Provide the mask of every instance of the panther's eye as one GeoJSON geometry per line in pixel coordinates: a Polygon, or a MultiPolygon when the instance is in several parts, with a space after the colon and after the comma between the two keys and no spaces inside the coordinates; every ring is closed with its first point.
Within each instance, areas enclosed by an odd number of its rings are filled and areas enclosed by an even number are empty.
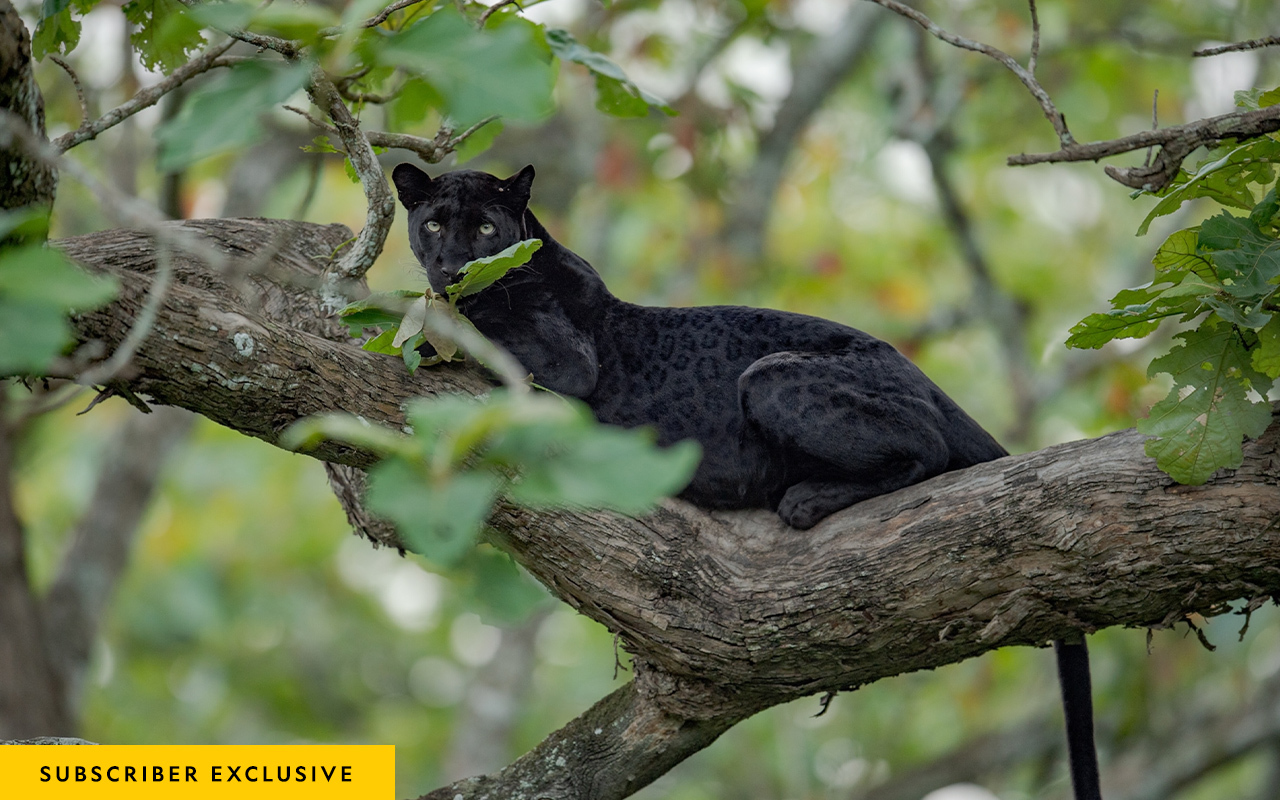
{"type": "Polygon", "coordinates": [[[439,222],[433,220],[427,222],[426,225],[427,230],[434,232],[439,232],[441,227],[439,222]]]}
{"type": "Polygon", "coordinates": [[[492,235],[495,231],[495,226],[491,223],[486,222],[479,225],[479,230],[482,235],[487,236],[492,235]]]}

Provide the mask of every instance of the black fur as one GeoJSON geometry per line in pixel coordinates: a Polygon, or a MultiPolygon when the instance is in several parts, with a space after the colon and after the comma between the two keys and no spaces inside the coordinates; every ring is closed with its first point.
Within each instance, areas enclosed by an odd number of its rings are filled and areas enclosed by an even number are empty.
{"type": "Polygon", "coordinates": [[[794,528],[808,528],[835,511],[942,473],[1004,456],[1005,450],[905,357],[886,343],[860,331],[827,320],[774,310],[738,307],[653,308],[629,304],[611,295],[591,265],[554,240],[526,207],[534,169],[528,167],[506,182],[475,170],[451,172],[433,180],[411,165],[401,164],[393,176],[409,215],[410,244],[435,290],[441,292],[468,260],[493,254],[524,237],[542,238],[543,245],[530,262],[487,290],[462,301],[461,309],[485,336],[511,351],[542,386],[586,401],[601,422],[627,427],[652,425],[663,445],[691,437],[701,443],[704,458],[682,497],[707,508],[770,507],[794,528]]]}
{"type": "MultiPolygon", "coordinates": [[[[662,445],[691,438],[702,444],[703,459],[682,497],[708,508],[771,508],[791,527],[807,529],[835,511],[939,474],[1005,456],[1005,450],[905,357],[888,344],[858,330],[823,319],[775,310],[738,307],[653,308],[629,304],[613,296],[588,262],[554,240],[527,208],[534,171],[529,165],[507,181],[469,169],[447,173],[434,180],[410,164],[397,165],[392,176],[409,215],[410,244],[436,292],[443,292],[467,261],[495,254],[523,238],[538,237],[544,244],[530,262],[485,291],[461,301],[461,309],[483,334],[512,352],[542,386],[585,400],[601,422],[627,427],[653,426],[662,445]]],[[[1088,660],[1084,644],[1055,643],[1068,723],[1068,742],[1076,800],[1100,800],[1093,736],[1088,660]]]]}

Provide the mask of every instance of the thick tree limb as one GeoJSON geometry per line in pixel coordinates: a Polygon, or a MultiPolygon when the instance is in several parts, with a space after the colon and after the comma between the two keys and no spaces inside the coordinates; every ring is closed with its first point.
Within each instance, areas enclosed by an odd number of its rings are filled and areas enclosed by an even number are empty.
{"type": "MultiPolygon", "coordinates": [[[[532,512],[501,505],[491,517],[492,541],[509,552],[559,597],[621,635],[635,658],[637,679],[504,772],[478,782],[495,796],[517,797],[512,780],[542,774],[535,797],[622,797],[639,786],[621,773],[601,776],[589,796],[580,781],[613,763],[626,764],[626,775],[655,775],[745,716],[777,703],[818,692],[845,690],[891,675],[953,663],[1004,645],[1033,645],[1106,626],[1165,624],[1188,612],[1221,613],[1228,601],[1280,591],[1280,434],[1275,429],[1245,447],[1245,463],[1199,487],[1176,486],[1142,454],[1142,435],[1128,431],[979,465],[859,504],[800,534],[766,512],[708,513],[674,500],[643,519],[580,511],[532,512]],[[549,772],[525,768],[554,753],[566,763],[549,772]],[[596,737],[580,747],[579,734],[596,737]]],[[[256,311],[223,280],[182,262],[173,289],[123,385],[162,404],[180,405],[269,442],[305,414],[342,408],[374,421],[399,423],[401,404],[413,394],[484,391],[490,384],[475,370],[444,365],[408,376],[399,362],[291,326],[309,315],[313,330],[328,331],[333,323],[315,320],[316,301],[276,284],[256,311]]],[[[154,251],[145,236],[114,230],[62,243],[72,257],[122,278],[122,298],[74,321],[80,337],[115,347],[146,292],[154,251]]],[[[272,268],[314,279],[333,240],[346,236],[344,229],[258,220],[188,223],[227,250],[287,233],[293,239],[272,268]]],[[[327,460],[364,467],[368,457],[330,444],[314,454],[327,460]]]]}

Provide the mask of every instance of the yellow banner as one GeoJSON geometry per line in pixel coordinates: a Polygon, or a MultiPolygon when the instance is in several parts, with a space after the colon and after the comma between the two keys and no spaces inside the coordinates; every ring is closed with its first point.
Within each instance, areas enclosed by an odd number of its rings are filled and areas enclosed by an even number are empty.
{"type": "Polygon", "coordinates": [[[341,745],[217,746],[207,745],[66,746],[34,745],[30,746],[0,746],[0,786],[4,797],[19,800],[119,798],[220,798],[242,800],[304,798],[322,800],[333,798],[364,798],[392,800],[395,794],[395,760],[394,745],[341,745]]]}

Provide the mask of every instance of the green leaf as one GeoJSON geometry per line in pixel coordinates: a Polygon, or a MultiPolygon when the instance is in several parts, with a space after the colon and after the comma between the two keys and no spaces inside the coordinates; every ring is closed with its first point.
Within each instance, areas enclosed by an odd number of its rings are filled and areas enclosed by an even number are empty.
{"type": "Polygon", "coordinates": [[[282,65],[254,61],[236,65],[209,81],[189,97],[178,116],[157,128],[156,137],[160,145],[159,169],[163,172],[175,172],[203,158],[254,143],[264,136],[258,117],[302,88],[307,80],[308,66],[301,62],[282,65]]]}
{"type": "Polygon", "coordinates": [[[467,576],[464,593],[466,607],[475,608],[484,622],[501,625],[513,625],[526,619],[532,611],[545,604],[550,598],[546,590],[517,565],[507,554],[486,545],[470,551],[462,566],[467,576]]]}
{"type": "Polygon", "coordinates": [[[528,239],[515,243],[495,255],[470,261],[461,268],[459,281],[446,287],[446,293],[451,300],[455,300],[478,293],[499,280],[511,270],[528,262],[532,256],[542,245],[541,239],[528,239]]]}
{"type": "Polygon", "coordinates": [[[1199,226],[1176,231],[1170,235],[1160,247],[1152,260],[1155,269],[1156,283],[1178,283],[1189,274],[1194,274],[1204,281],[1218,283],[1217,273],[1212,263],[1203,255],[1199,253],[1199,226]]]}
{"type": "MultiPolygon", "coordinates": [[[[67,54],[75,48],[79,41],[81,33],[81,23],[72,18],[71,8],[64,6],[53,13],[42,16],[32,37],[32,57],[37,61],[52,53],[67,54]]],[[[46,3],[46,10],[50,6],[46,3]]]]}
{"type": "Polygon", "coordinates": [[[118,290],[118,281],[112,277],[90,275],[71,262],[60,251],[40,245],[30,245],[0,252],[0,295],[13,301],[57,307],[63,313],[75,310],[88,310],[99,307],[114,297],[118,290]]]}
{"type": "Polygon", "coordinates": [[[577,63],[587,67],[595,76],[597,91],[597,108],[606,113],[620,117],[645,117],[652,107],[672,117],[677,113],[672,107],[660,99],[642,90],[630,80],[620,66],[602,54],[588,48],[577,41],[568,31],[561,29],[546,30],[546,40],[552,51],[560,60],[577,63]]]}
{"type": "Polygon", "coordinates": [[[292,424],[280,436],[280,446],[292,450],[311,450],[324,441],[337,441],[384,456],[400,454],[410,456],[415,452],[408,437],[387,427],[373,424],[357,416],[343,413],[332,413],[307,417],[292,424]]]}
{"type": "Polygon", "coordinates": [[[393,343],[399,328],[399,325],[393,325],[376,336],[367,341],[362,345],[362,349],[366,351],[390,355],[401,355],[401,348],[393,343]]]}
{"type": "Polygon", "coordinates": [[[130,38],[144,66],[150,70],[161,70],[167,73],[187,62],[193,52],[205,44],[200,23],[189,15],[183,5],[176,0],[132,0],[121,8],[134,29],[130,38]]]}
{"type": "Polygon", "coordinates": [[[1174,385],[1168,396],[1155,405],[1147,418],[1138,422],[1138,430],[1153,437],[1146,442],[1145,452],[1156,459],[1159,467],[1180,483],[1196,485],[1204,483],[1217,469],[1238,467],[1242,461],[1242,437],[1258,437],[1270,423],[1271,411],[1268,403],[1251,401],[1246,395],[1251,387],[1265,396],[1271,384],[1270,379],[1254,370],[1247,350],[1233,326],[1211,319],[1202,324],[1199,329],[1178,334],[1182,344],[1150,365],[1149,376],[1165,371],[1174,377],[1174,385]]]}
{"type": "Polygon", "coordinates": [[[118,282],[114,278],[93,276],[85,272],[56,250],[40,245],[29,245],[0,251],[0,375],[41,372],[71,341],[71,330],[65,319],[70,312],[91,310],[111,300],[118,293],[118,282]]]}
{"type": "Polygon", "coordinates": [[[424,296],[423,292],[408,290],[395,290],[387,292],[374,292],[362,299],[347,305],[338,312],[341,320],[351,331],[353,336],[358,335],[365,327],[382,327],[388,325],[398,325],[410,301],[424,296]]]}
{"type": "Polygon", "coordinates": [[[1280,241],[1263,233],[1252,219],[1232,216],[1225,211],[1201,223],[1198,240],[1200,252],[1211,259],[1227,293],[1242,300],[1258,299],[1270,295],[1277,288],[1273,283],[1280,275],[1280,241]]]}
{"type": "Polygon", "coordinates": [[[1144,235],[1155,218],[1172,213],[1187,201],[1202,197],[1208,197],[1223,205],[1250,210],[1257,202],[1249,185],[1266,185],[1274,180],[1275,173],[1272,164],[1280,159],[1280,143],[1268,137],[1259,137],[1229,150],[1198,166],[1194,174],[1181,171],[1171,187],[1161,194],[1162,198],[1139,226],[1138,235],[1144,235]]]}
{"type": "Polygon", "coordinates": [[[401,347],[401,356],[410,374],[414,373],[421,364],[423,359],[417,348],[423,344],[426,337],[420,332],[410,337],[401,347]]]}
{"type": "Polygon", "coordinates": [[[1273,316],[1269,322],[1258,331],[1258,345],[1252,352],[1252,363],[1255,369],[1273,379],[1280,378],[1280,316],[1273,316]]]}
{"type": "Polygon", "coordinates": [[[366,58],[386,65],[402,67],[425,78],[441,94],[444,110],[460,130],[490,115],[533,121],[546,116],[552,110],[551,93],[554,83],[554,73],[537,36],[538,27],[516,16],[480,32],[451,6],[446,6],[385,40],[375,49],[367,49],[366,58]]]}
{"type": "Polygon", "coordinates": [[[39,374],[58,356],[71,337],[71,331],[64,314],[54,307],[18,303],[0,296],[0,377],[21,374],[39,374]]]}
{"type": "Polygon", "coordinates": [[[249,26],[252,30],[306,43],[313,43],[319,38],[319,30],[339,25],[339,18],[334,12],[320,5],[288,3],[290,4],[273,4],[256,11],[249,26]]]}
{"type": "Polygon", "coordinates": [[[512,431],[494,445],[495,451],[522,452],[520,479],[510,485],[507,492],[514,502],[533,507],[579,506],[607,508],[633,514],[649,511],[662,498],[676,493],[687,485],[700,459],[700,448],[693,441],[684,441],[665,449],[655,446],[651,431],[623,429],[587,423],[578,425],[543,425],[512,431]]]}
{"type": "Polygon", "coordinates": [[[370,470],[367,500],[370,509],[394,522],[409,548],[444,566],[457,564],[473,546],[496,497],[501,481],[491,474],[472,472],[455,474],[443,479],[429,480],[407,463],[399,460],[388,460],[380,463],[370,470]]]}

